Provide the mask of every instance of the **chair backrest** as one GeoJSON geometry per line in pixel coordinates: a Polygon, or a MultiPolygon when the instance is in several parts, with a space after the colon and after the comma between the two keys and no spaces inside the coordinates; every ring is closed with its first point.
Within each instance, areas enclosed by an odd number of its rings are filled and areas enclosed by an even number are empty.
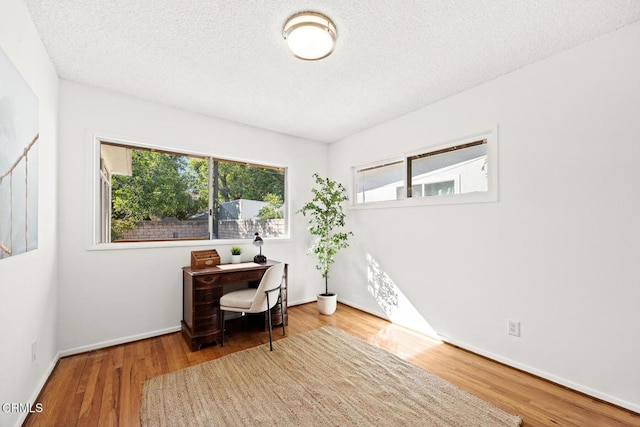
{"type": "Polygon", "coordinates": [[[257,289],[255,297],[249,310],[251,312],[258,312],[265,311],[272,308],[277,302],[278,296],[274,291],[269,297],[269,306],[267,307],[266,291],[274,289],[281,285],[284,271],[284,263],[280,263],[270,267],[263,276],[257,289]]]}

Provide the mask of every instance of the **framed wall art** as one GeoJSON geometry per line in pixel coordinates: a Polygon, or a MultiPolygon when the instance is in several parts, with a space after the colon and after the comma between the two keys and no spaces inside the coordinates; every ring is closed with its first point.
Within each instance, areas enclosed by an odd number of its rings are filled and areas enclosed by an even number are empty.
{"type": "Polygon", "coordinates": [[[0,259],[6,258],[38,248],[38,141],[39,137],[38,118],[38,98],[6,54],[0,47],[0,259]]]}

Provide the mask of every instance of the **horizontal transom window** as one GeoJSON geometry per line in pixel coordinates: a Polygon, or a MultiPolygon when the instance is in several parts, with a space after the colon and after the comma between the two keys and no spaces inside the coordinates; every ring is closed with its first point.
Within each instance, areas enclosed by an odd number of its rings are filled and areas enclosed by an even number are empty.
{"type": "Polygon", "coordinates": [[[480,201],[493,201],[497,199],[497,186],[495,168],[497,161],[497,152],[495,138],[495,131],[485,135],[440,146],[401,156],[397,160],[385,161],[354,168],[354,179],[355,205],[378,205],[389,206],[402,200],[401,205],[414,204],[439,204],[480,201]]]}

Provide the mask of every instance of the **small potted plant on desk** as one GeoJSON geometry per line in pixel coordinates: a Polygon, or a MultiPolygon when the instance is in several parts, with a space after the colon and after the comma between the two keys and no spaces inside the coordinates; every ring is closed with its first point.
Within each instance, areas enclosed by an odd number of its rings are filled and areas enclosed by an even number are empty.
{"type": "Polygon", "coordinates": [[[312,188],[313,200],[307,203],[298,211],[305,216],[309,215],[309,232],[317,238],[314,245],[308,253],[313,253],[317,258],[318,262],[317,267],[325,281],[325,292],[317,296],[318,308],[321,314],[330,315],[334,313],[337,305],[337,294],[328,292],[329,267],[334,261],[334,255],[341,249],[348,247],[348,239],[354,233],[336,230],[345,226],[345,215],[342,208],[342,202],[348,200],[346,190],[343,185],[328,178],[323,179],[317,174],[313,174],[318,188],[312,188]]]}
{"type": "Polygon", "coordinates": [[[231,263],[233,264],[237,264],[241,262],[241,257],[242,249],[238,246],[233,246],[231,249],[232,258],[231,263]]]}

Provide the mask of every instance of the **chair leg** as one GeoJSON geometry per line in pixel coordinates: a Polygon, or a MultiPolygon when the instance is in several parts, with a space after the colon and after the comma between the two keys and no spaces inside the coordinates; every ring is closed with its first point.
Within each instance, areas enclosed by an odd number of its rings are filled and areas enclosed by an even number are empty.
{"type": "Polygon", "coordinates": [[[225,325],[226,327],[225,320],[225,311],[223,310],[221,310],[222,318],[222,329],[221,336],[222,334],[221,343],[221,347],[224,347],[225,325]]]}
{"type": "MultiPolygon", "coordinates": [[[[272,324],[271,309],[267,308],[268,318],[269,337],[270,347],[270,351],[273,351],[272,338],[272,324]]],[[[269,307],[270,306],[269,301],[269,297],[267,293],[267,307],[269,307]]]]}
{"type": "Polygon", "coordinates": [[[283,336],[285,336],[285,321],[283,305],[281,295],[280,293],[279,298],[280,307],[281,315],[282,333],[283,336]]]}

